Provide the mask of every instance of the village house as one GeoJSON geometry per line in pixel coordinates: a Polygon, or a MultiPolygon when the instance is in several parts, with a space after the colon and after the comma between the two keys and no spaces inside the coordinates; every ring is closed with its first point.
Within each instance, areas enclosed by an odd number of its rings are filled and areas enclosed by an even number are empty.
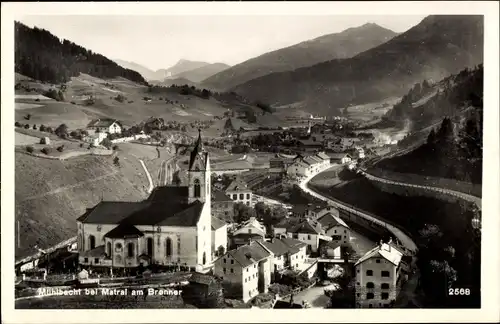
{"type": "Polygon", "coordinates": [[[87,126],[87,130],[90,136],[91,134],[103,132],[101,133],[120,134],[122,131],[122,126],[120,122],[118,120],[114,119],[102,118],[104,119],[95,119],[90,122],[87,126]]]}
{"type": "Polygon", "coordinates": [[[345,153],[328,153],[328,155],[330,158],[330,162],[333,164],[347,164],[351,162],[352,160],[351,156],[349,154],[345,153]]]}
{"type": "Polygon", "coordinates": [[[233,233],[233,235],[244,234],[257,234],[263,237],[265,237],[266,233],[266,229],[264,225],[258,221],[255,217],[251,217],[246,221],[239,226],[233,233]]]}
{"type": "Polygon", "coordinates": [[[212,191],[212,198],[211,202],[212,206],[212,213],[221,219],[227,222],[232,222],[234,214],[234,203],[232,199],[223,192],[218,190],[212,191]]]}
{"type": "Polygon", "coordinates": [[[227,250],[228,246],[228,231],[226,222],[212,215],[211,225],[212,235],[212,254],[214,258],[224,254],[227,250]]]}
{"type": "Polygon", "coordinates": [[[292,238],[298,240],[307,244],[307,254],[313,253],[317,253],[320,244],[320,240],[331,241],[332,239],[328,237],[322,228],[321,224],[314,220],[310,219],[306,219],[298,224],[294,225],[284,225],[284,227],[277,225],[274,230],[275,232],[275,236],[282,234],[286,234],[287,237],[292,238]]]}
{"type": "Polygon", "coordinates": [[[286,269],[299,270],[305,261],[307,244],[297,240],[288,238],[283,235],[279,238],[273,238],[267,241],[263,241],[257,242],[273,254],[272,265],[273,272],[276,273],[286,269]]]}
{"type": "Polygon", "coordinates": [[[330,166],[330,159],[324,152],[319,152],[319,153],[312,155],[304,157],[299,155],[295,158],[293,163],[287,168],[287,173],[289,177],[295,178],[308,177],[325,169],[330,166]]]}
{"type": "Polygon", "coordinates": [[[354,145],[356,143],[360,141],[362,139],[355,137],[342,137],[341,139],[341,143],[339,144],[343,145],[344,149],[347,149],[354,145]]]}
{"type": "Polygon", "coordinates": [[[162,265],[183,264],[197,271],[204,272],[210,270],[212,259],[212,220],[210,199],[211,195],[209,154],[203,150],[201,133],[190,156],[188,172],[188,184],[184,186],[168,185],[155,188],[147,200],[136,202],[118,202],[101,201],[77,219],[77,239],[80,256],[79,261],[82,266],[93,266],[114,269],[133,269],[141,265],[158,264],[162,265]]]}
{"type": "Polygon", "coordinates": [[[271,158],[269,162],[269,172],[272,173],[285,173],[288,167],[294,162],[294,158],[287,158],[283,157],[276,153],[275,157],[271,158]]]}
{"type": "Polygon", "coordinates": [[[356,262],[355,266],[356,280],[356,308],[367,308],[390,307],[391,303],[396,299],[398,292],[398,282],[403,264],[402,262],[403,252],[398,249],[390,240],[388,243],[379,242],[381,243],[368,252],[356,262]]]}
{"type": "Polygon", "coordinates": [[[260,293],[266,293],[271,282],[272,262],[273,254],[256,241],[251,243],[229,251],[214,262],[214,275],[222,279],[226,298],[237,298],[246,302],[260,293]]]}
{"type": "Polygon", "coordinates": [[[323,230],[324,230],[326,235],[332,237],[332,241],[337,242],[343,246],[346,246],[350,244],[350,229],[348,225],[339,217],[330,212],[329,212],[318,218],[318,222],[322,225],[323,230]]]}
{"type": "Polygon", "coordinates": [[[225,193],[236,203],[242,203],[248,206],[253,206],[252,200],[253,192],[249,189],[247,184],[242,180],[237,178],[226,188],[225,193]]]}

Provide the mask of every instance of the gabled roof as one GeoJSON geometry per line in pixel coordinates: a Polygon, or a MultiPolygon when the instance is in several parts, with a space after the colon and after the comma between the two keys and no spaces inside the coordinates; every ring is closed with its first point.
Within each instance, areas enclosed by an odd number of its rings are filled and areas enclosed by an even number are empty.
{"type": "Polygon", "coordinates": [[[292,238],[284,237],[280,239],[283,243],[292,248],[296,248],[299,249],[308,245],[306,243],[292,238]]]}
{"type": "Polygon", "coordinates": [[[90,122],[87,126],[88,127],[108,127],[115,123],[121,124],[115,119],[101,118],[103,119],[95,119],[90,122]]]}
{"type": "Polygon", "coordinates": [[[113,238],[135,237],[141,237],[145,235],[133,225],[124,223],[122,223],[104,235],[104,237],[113,238]]]}
{"type": "Polygon", "coordinates": [[[335,226],[342,226],[346,228],[350,227],[339,217],[329,212],[328,213],[319,218],[318,221],[325,229],[329,229],[335,226]]]}
{"type": "Polygon", "coordinates": [[[328,153],[328,155],[330,158],[337,159],[341,159],[345,157],[349,157],[351,156],[347,153],[328,153]]]}
{"type": "Polygon", "coordinates": [[[318,154],[317,152],[317,156],[323,160],[328,160],[331,158],[323,152],[319,152],[318,154]]]}
{"type": "Polygon", "coordinates": [[[248,185],[242,180],[238,178],[238,179],[233,180],[230,184],[226,189],[226,193],[228,191],[249,191],[248,185]]]}
{"type": "Polygon", "coordinates": [[[214,216],[212,216],[211,221],[211,228],[212,230],[216,230],[222,228],[224,226],[226,226],[226,223],[218,218],[214,216]]]}
{"type": "Polygon", "coordinates": [[[380,257],[385,259],[390,262],[396,266],[400,264],[403,254],[403,253],[396,248],[391,244],[383,243],[382,245],[378,245],[363,256],[356,262],[355,266],[369,259],[376,257],[380,257]]]}
{"type": "Polygon", "coordinates": [[[322,232],[321,224],[318,223],[313,221],[307,220],[304,221],[289,229],[288,232],[292,233],[311,234],[321,234],[322,232]]]}
{"type": "Polygon", "coordinates": [[[92,208],[87,209],[85,213],[76,220],[84,223],[103,224],[117,224],[121,221],[135,212],[148,206],[148,202],[116,202],[102,201],[92,208]]]}
{"type": "Polygon", "coordinates": [[[159,186],[154,188],[147,200],[154,203],[163,203],[174,202],[178,203],[178,202],[182,201],[187,203],[187,199],[189,195],[189,187],[185,186],[159,186]]]}
{"type": "Polygon", "coordinates": [[[294,254],[300,251],[298,247],[288,245],[281,240],[283,239],[274,238],[270,240],[272,241],[257,242],[262,245],[269,250],[275,255],[273,256],[281,256],[287,254],[285,253],[290,253],[294,254]]]}
{"type": "Polygon", "coordinates": [[[243,268],[247,267],[264,259],[272,255],[268,251],[257,242],[251,242],[250,244],[241,246],[237,249],[233,250],[227,252],[227,254],[234,258],[243,268]]]}
{"type": "Polygon", "coordinates": [[[214,190],[212,193],[212,202],[230,202],[233,200],[223,192],[222,191],[214,190]]]}

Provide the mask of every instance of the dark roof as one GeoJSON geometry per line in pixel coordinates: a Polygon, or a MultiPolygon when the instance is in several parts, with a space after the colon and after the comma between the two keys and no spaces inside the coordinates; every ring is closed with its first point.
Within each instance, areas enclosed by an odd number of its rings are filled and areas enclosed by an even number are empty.
{"type": "Polygon", "coordinates": [[[121,124],[115,119],[101,118],[103,119],[95,119],[90,122],[87,127],[108,127],[112,125],[112,124],[116,122],[116,123],[121,124]]]}
{"type": "Polygon", "coordinates": [[[214,216],[212,216],[211,222],[211,226],[212,230],[216,230],[221,228],[226,225],[226,223],[220,219],[214,216]]]}
{"type": "Polygon", "coordinates": [[[246,267],[262,260],[270,256],[271,254],[257,242],[253,242],[247,245],[244,245],[234,250],[228,251],[228,254],[234,258],[242,267],[246,267]]]}
{"type": "Polygon", "coordinates": [[[146,202],[117,202],[101,201],[94,207],[89,209],[81,216],[76,220],[84,223],[107,224],[117,224],[121,221],[135,212],[146,207],[149,204],[146,202]]]}
{"type": "Polygon", "coordinates": [[[225,193],[221,191],[216,190],[212,192],[212,201],[215,202],[225,202],[232,201],[230,197],[228,197],[225,193]]]}
{"type": "Polygon", "coordinates": [[[321,226],[322,225],[316,222],[306,220],[289,229],[288,231],[292,233],[314,234],[320,234],[322,231],[321,226]]]}
{"type": "Polygon", "coordinates": [[[328,213],[319,218],[318,221],[324,228],[329,229],[335,226],[342,226],[348,228],[347,224],[339,217],[336,216],[329,212],[328,213]]]}
{"type": "Polygon", "coordinates": [[[263,237],[262,235],[255,233],[239,233],[241,234],[232,235],[231,238],[234,239],[238,239],[242,240],[253,239],[257,240],[258,239],[262,239],[263,237]]]}
{"type": "Polygon", "coordinates": [[[299,249],[305,246],[307,246],[307,243],[291,238],[285,237],[284,237],[280,239],[283,243],[293,248],[299,248],[299,249]]]}
{"type": "Polygon", "coordinates": [[[274,238],[270,241],[261,242],[259,243],[263,245],[269,250],[276,256],[281,256],[287,253],[291,253],[293,254],[299,252],[299,249],[295,247],[290,246],[284,243],[281,239],[274,238]]]}
{"type": "Polygon", "coordinates": [[[189,187],[185,186],[159,186],[154,189],[148,198],[148,201],[155,203],[159,203],[178,202],[182,201],[187,203],[187,199],[189,195],[189,187]]]}
{"type": "Polygon", "coordinates": [[[105,237],[112,238],[136,237],[141,237],[145,235],[133,225],[125,223],[122,223],[104,235],[105,237]]]}
{"type": "Polygon", "coordinates": [[[238,179],[232,181],[228,187],[227,187],[226,191],[251,190],[247,187],[249,186],[242,180],[238,178],[238,179]]]}
{"type": "Polygon", "coordinates": [[[176,204],[152,204],[146,208],[138,211],[126,218],[123,222],[134,225],[147,225],[170,226],[195,226],[198,222],[204,204],[197,200],[189,204],[182,203],[176,204]]]}
{"type": "Polygon", "coordinates": [[[328,153],[328,156],[332,159],[341,159],[347,156],[350,157],[350,155],[346,153],[328,153]]]}

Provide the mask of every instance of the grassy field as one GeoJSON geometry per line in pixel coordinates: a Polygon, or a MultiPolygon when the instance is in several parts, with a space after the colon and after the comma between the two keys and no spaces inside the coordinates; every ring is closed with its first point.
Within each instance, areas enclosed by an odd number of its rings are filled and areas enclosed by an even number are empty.
{"type": "Polygon", "coordinates": [[[149,183],[139,160],[143,159],[154,181],[156,181],[158,172],[162,161],[171,157],[165,150],[160,151],[160,159],[155,147],[131,143],[124,143],[119,145],[118,155],[120,162],[120,167],[114,166],[112,157],[85,156],[62,161],[39,158],[18,152],[15,155],[15,190],[16,220],[20,222],[21,246],[16,248],[16,257],[24,256],[34,252],[34,246],[47,247],[64,240],[76,234],[76,220],[87,208],[95,205],[102,199],[109,200],[137,201],[146,197],[149,183]]]}

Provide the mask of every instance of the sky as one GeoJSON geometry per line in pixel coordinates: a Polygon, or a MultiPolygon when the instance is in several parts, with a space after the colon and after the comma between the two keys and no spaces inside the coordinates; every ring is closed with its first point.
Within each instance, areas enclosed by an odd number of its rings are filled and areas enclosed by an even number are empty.
{"type": "Polygon", "coordinates": [[[216,16],[212,15],[200,16],[134,16],[112,15],[83,15],[79,16],[57,15],[38,15],[19,18],[21,22],[31,27],[35,26],[48,30],[60,38],[66,39],[111,59],[118,59],[134,62],[154,70],[170,67],[181,59],[214,63],[218,62],[234,65],[267,52],[295,44],[327,34],[340,32],[348,28],[361,26],[366,23],[374,23],[399,33],[407,30],[419,23],[426,16],[420,15],[374,16],[279,16],[275,15],[261,16],[216,16]]]}

